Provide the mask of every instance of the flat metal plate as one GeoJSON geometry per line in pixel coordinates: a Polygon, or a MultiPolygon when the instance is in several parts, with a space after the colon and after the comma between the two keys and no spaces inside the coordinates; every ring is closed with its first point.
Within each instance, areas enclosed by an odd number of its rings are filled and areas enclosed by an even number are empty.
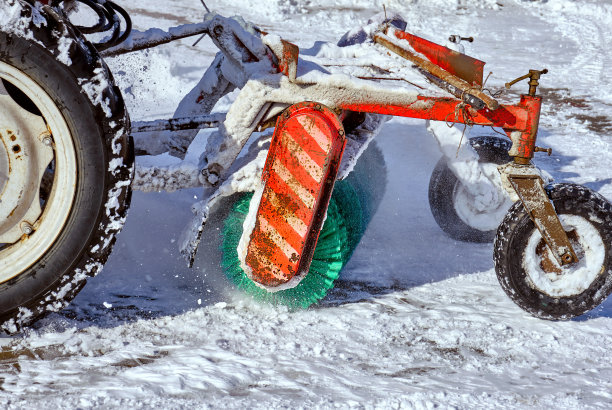
{"type": "Polygon", "coordinates": [[[509,175],[509,179],[512,185],[515,189],[532,220],[541,233],[544,240],[561,266],[579,261],[569,240],[568,236],[563,227],[552,204],[547,195],[540,177],[529,175],[509,175]]]}
{"type": "Polygon", "coordinates": [[[262,177],[265,185],[257,213],[255,225],[250,237],[245,262],[252,271],[250,276],[256,282],[267,287],[279,286],[307,273],[329,201],[345,143],[342,124],[331,110],[315,103],[301,103],[290,107],[278,120],[262,177]]]}

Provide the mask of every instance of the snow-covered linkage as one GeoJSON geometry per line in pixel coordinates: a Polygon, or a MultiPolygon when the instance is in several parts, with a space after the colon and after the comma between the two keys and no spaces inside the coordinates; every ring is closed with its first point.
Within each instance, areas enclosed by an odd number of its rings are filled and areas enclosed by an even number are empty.
{"type": "MultiPolygon", "coordinates": [[[[611,206],[586,190],[548,189],[540,172],[530,162],[539,149],[536,144],[542,98],[536,95],[539,77],[547,71],[534,70],[507,85],[529,77],[530,90],[515,104],[502,104],[483,89],[483,62],[406,32],[406,23],[398,14],[379,14],[361,27],[346,34],[337,44],[325,43],[306,51],[237,17],[228,18],[209,12],[200,24],[131,34],[128,15],[124,17],[126,27],[122,35],[117,17],[107,29],[113,31],[110,42],[96,45],[109,57],[201,33],[208,34],[220,51],[197,85],[183,98],[172,119],[132,123],[136,153],[154,155],[167,152],[182,159],[201,128],[215,128],[202,149],[198,166],[138,167],[132,187],[144,190],[171,190],[202,185],[204,198],[193,206],[195,216],[183,233],[180,249],[191,265],[208,219],[226,199],[245,192],[234,204],[224,227],[224,268],[237,285],[267,300],[305,307],[323,297],[350,256],[376,206],[357,163],[389,115],[427,119],[446,159],[438,168],[430,186],[430,203],[440,227],[459,240],[489,241],[495,232],[489,216],[497,221],[510,201],[501,186],[517,201],[496,236],[495,257],[500,281],[515,301],[535,315],[548,318],[567,318],[591,309],[612,291],[610,262],[611,206]],[[499,127],[509,138],[509,146],[490,138],[472,140],[460,157],[449,148],[461,143],[464,133],[443,123],[499,127]],[[599,207],[596,213],[581,212],[558,218],[555,200],[563,201],[565,196],[575,203],[584,200],[599,207]],[[240,90],[226,114],[211,114],[219,99],[235,89],[240,90]],[[560,277],[573,288],[564,292],[556,282],[560,277]],[[503,163],[501,179],[490,170],[503,163]],[[580,279],[571,279],[577,270],[580,279]]],[[[76,81],[96,111],[111,119],[116,115],[112,99],[107,94],[113,83],[102,65],[76,81]]],[[[65,19],[66,11],[58,1],[44,8],[62,22],[60,41],[54,51],[56,60],[69,67],[74,61],[71,47],[88,47],[65,19]]],[[[113,187],[105,187],[107,215],[119,214],[127,202],[125,195],[129,179],[123,178],[113,187]]],[[[116,120],[107,120],[112,152],[117,155],[124,147],[116,120]]],[[[112,240],[106,233],[120,228],[122,220],[110,219],[101,242],[90,251],[107,250],[112,240]]],[[[130,158],[114,157],[106,165],[112,176],[125,167],[130,158]]],[[[10,34],[20,30],[19,19],[5,22],[10,34]]],[[[77,285],[83,273],[83,267],[72,270],[77,285]]],[[[52,294],[59,300],[69,293],[62,288],[52,294]]],[[[109,2],[107,12],[125,13],[109,2]]],[[[40,172],[49,161],[42,159],[35,163],[40,172]]],[[[38,207],[22,205],[30,213],[38,215],[38,207]]],[[[98,271],[101,263],[87,265],[98,271]]]]}

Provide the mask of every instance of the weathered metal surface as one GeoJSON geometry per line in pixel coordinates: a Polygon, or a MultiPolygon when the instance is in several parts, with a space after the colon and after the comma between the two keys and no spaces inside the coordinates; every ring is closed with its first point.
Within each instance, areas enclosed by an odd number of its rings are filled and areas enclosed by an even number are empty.
{"type": "Polygon", "coordinates": [[[516,145],[516,152],[513,152],[515,160],[520,160],[527,161],[531,159],[535,153],[537,136],[539,125],[542,98],[537,96],[522,95],[518,107],[523,108],[527,115],[526,127],[521,132],[520,136],[516,142],[513,140],[514,145],[516,145]]]}
{"type": "Polygon", "coordinates": [[[506,89],[510,89],[512,85],[524,79],[528,78],[530,79],[529,84],[529,91],[528,95],[532,97],[536,96],[537,89],[541,75],[548,73],[548,69],[539,70],[535,70],[531,69],[527,74],[520,77],[505,84],[506,89]]]}
{"type": "Polygon", "coordinates": [[[199,129],[212,128],[216,128],[225,120],[225,114],[211,114],[209,115],[205,115],[180,118],[174,118],[161,120],[147,121],[132,122],[131,131],[133,133],[155,132],[162,131],[173,131],[199,129]]]}
{"type": "MultiPolygon", "coordinates": [[[[464,94],[468,94],[482,101],[490,110],[495,110],[499,107],[499,103],[493,98],[482,91],[477,85],[471,84],[445,70],[439,66],[417,55],[407,48],[395,43],[388,35],[381,33],[374,34],[374,40],[385,47],[404,58],[412,62],[418,67],[426,71],[430,74],[447,83],[460,91],[459,96],[457,92],[452,93],[459,98],[463,98],[464,94]]],[[[447,90],[452,92],[451,89],[447,90]]]]}
{"type": "Polygon", "coordinates": [[[367,102],[359,103],[341,103],[338,108],[345,110],[424,119],[454,123],[488,126],[502,128],[512,140],[514,145],[510,155],[514,156],[517,161],[529,162],[536,150],[536,143],[542,99],[538,96],[533,97],[526,95],[522,95],[519,103],[515,105],[501,105],[495,110],[484,109],[477,110],[469,106],[463,106],[460,100],[449,98],[439,98],[419,96],[415,102],[407,105],[377,104],[367,102]]]}
{"type": "Polygon", "coordinates": [[[285,40],[281,40],[283,47],[282,55],[279,61],[278,66],[280,72],[289,77],[290,81],[294,81],[297,76],[297,67],[299,54],[299,50],[298,46],[285,40]]]}
{"type": "Polygon", "coordinates": [[[251,234],[245,261],[252,272],[248,275],[256,282],[267,287],[275,287],[292,283],[296,284],[308,271],[327,208],[346,141],[342,125],[335,113],[327,107],[311,102],[305,102],[289,107],[278,121],[262,176],[265,185],[257,213],[255,226],[251,234]]]}
{"type": "Polygon", "coordinates": [[[486,107],[486,103],[472,94],[467,93],[444,80],[439,78],[423,69],[419,69],[422,74],[431,82],[440,88],[446,91],[460,99],[464,102],[470,105],[473,109],[480,110],[486,107]]]}
{"type": "Polygon", "coordinates": [[[476,110],[466,106],[465,110],[469,116],[469,120],[462,115],[460,105],[461,101],[453,98],[443,98],[419,96],[415,102],[408,105],[374,104],[366,102],[354,103],[343,103],[338,107],[347,110],[381,114],[459,123],[468,123],[476,125],[491,126],[503,128],[508,130],[525,131],[529,117],[528,109],[524,104],[514,105],[501,105],[495,110],[484,109],[476,110]]]}
{"type": "Polygon", "coordinates": [[[155,36],[148,36],[149,32],[133,32],[130,40],[116,46],[103,51],[100,54],[104,57],[111,57],[159,46],[177,40],[194,36],[208,34],[209,25],[206,21],[202,23],[198,23],[182,25],[177,27],[171,27],[167,32],[160,29],[155,29],[155,36]]]}
{"type": "Polygon", "coordinates": [[[563,228],[554,208],[547,195],[544,189],[542,180],[539,176],[533,175],[510,175],[509,180],[516,191],[527,212],[537,228],[540,232],[546,244],[552,252],[557,261],[561,266],[576,262],[579,260],[574,251],[567,234],[563,228]]]}
{"type": "Polygon", "coordinates": [[[29,229],[36,224],[42,212],[40,197],[41,182],[46,169],[53,159],[54,154],[52,145],[43,142],[48,138],[52,138],[42,117],[33,114],[25,110],[11,97],[1,81],[0,82],[0,142],[0,243],[12,244],[20,240],[29,229]]]}
{"type": "Polygon", "coordinates": [[[485,62],[476,59],[448,48],[409,33],[398,30],[394,30],[393,34],[399,39],[407,40],[415,51],[424,55],[431,62],[472,85],[482,86],[483,82],[483,70],[485,62]]]}
{"type": "Polygon", "coordinates": [[[465,41],[470,42],[470,43],[474,41],[474,38],[470,36],[471,37],[465,37],[458,35],[450,35],[448,39],[449,41],[453,43],[460,44],[461,41],[465,41]]]}

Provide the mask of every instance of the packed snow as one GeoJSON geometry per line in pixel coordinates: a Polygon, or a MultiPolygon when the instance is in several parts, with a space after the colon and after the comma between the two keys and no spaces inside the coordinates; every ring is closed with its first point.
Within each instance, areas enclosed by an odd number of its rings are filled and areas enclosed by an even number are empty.
{"type": "MultiPolygon", "coordinates": [[[[534,286],[545,294],[557,296],[566,296],[579,294],[588,288],[590,283],[601,273],[601,269],[605,256],[605,248],[601,238],[592,224],[584,218],[574,215],[561,215],[560,219],[566,230],[579,232],[574,250],[581,259],[573,269],[571,275],[562,275],[544,272],[540,264],[542,258],[538,257],[536,251],[537,246],[542,240],[542,236],[538,231],[529,238],[522,263],[534,286]]],[[[554,260],[553,254],[548,248],[546,258],[554,260]]],[[[567,268],[559,268],[560,273],[568,273],[567,268]]]]}
{"type": "MultiPolygon", "coordinates": [[[[380,207],[334,290],[317,307],[297,312],[257,304],[235,291],[225,280],[219,266],[220,220],[210,220],[193,269],[186,268],[176,246],[181,230],[192,216],[190,206],[202,198],[200,188],[168,193],[135,193],[127,223],[103,272],[89,282],[68,308],[52,314],[18,336],[0,338],[0,405],[4,408],[405,408],[610,408],[612,404],[612,299],[588,314],[568,322],[543,321],[523,312],[502,292],[493,269],[492,245],[462,243],[449,239],[435,224],[427,203],[428,177],[442,154],[422,120],[395,118],[385,124],[375,140],[384,155],[388,176],[387,188],[380,207]]],[[[537,155],[535,163],[559,181],[582,183],[612,200],[610,133],[612,129],[612,54],[607,47],[612,25],[612,1],[578,0],[523,1],[519,0],[350,0],[255,0],[207,1],[208,8],[225,16],[240,15],[265,31],[298,44],[304,55],[315,55],[321,40],[333,43],[383,9],[397,11],[408,22],[407,31],[443,44],[451,33],[474,37],[476,42],[466,45],[466,53],[487,62],[484,73],[493,72],[486,85],[494,91],[533,68],[550,70],[540,81],[544,102],[538,146],[553,147],[553,156],[537,155]]],[[[193,48],[193,38],[147,51],[107,59],[129,107],[132,121],[170,118],[182,97],[196,85],[218,51],[207,37],[193,48]]],[[[138,31],[200,22],[205,11],[199,0],[124,0],[138,31]]],[[[139,158],[140,165],[175,166],[179,160],[166,154],[139,158]]],[[[210,131],[201,131],[185,158],[194,165],[210,131]]],[[[528,85],[522,81],[499,98],[515,102],[528,85]]],[[[236,92],[222,98],[213,111],[227,111],[236,92]]],[[[494,133],[489,129],[473,129],[472,134],[494,133]]]]}

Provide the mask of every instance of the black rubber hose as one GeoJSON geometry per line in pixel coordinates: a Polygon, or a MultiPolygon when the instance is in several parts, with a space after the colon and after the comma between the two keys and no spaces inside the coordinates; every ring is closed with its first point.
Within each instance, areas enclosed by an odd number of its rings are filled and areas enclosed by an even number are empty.
{"type": "Polygon", "coordinates": [[[110,4],[114,11],[118,13],[123,17],[125,25],[125,29],[121,36],[117,40],[115,45],[119,44],[126,40],[130,34],[132,29],[132,22],[128,12],[124,9],[115,3],[107,0],[107,4],[110,4]]]}
{"type": "Polygon", "coordinates": [[[77,0],[81,3],[84,4],[91,9],[97,14],[98,18],[98,23],[92,26],[86,26],[76,25],[75,27],[84,34],[90,34],[102,32],[109,30],[112,26],[112,22],[109,20],[111,16],[105,8],[94,0],[77,0]]]}
{"type": "Polygon", "coordinates": [[[121,33],[121,28],[120,19],[116,12],[113,8],[110,2],[105,2],[103,6],[110,15],[111,17],[110,21],[112,24],[111,28],[112,32],[110,39],[98,43],[94,43],[94,46],[100,51],[105,50],[118,44],[117,41],[121,33]]]}
{"type": "Polygon", "coordinates": [[[128,12],[124,9],[112,1],[86,0],[74,0],[77,2],[86,6],[94,12],[97,16],[98,22],[91,26],[74,25],[78,30],[84,34],[100,34],[109,32],[110,36],[99,42],[92,43],[99,52],[115,46],[126,40],[130,34],[132,29],[132,22],[128,12]],[[123,31],[121,30],[122,24],[122,19],[125,27],[123,31]]]}

